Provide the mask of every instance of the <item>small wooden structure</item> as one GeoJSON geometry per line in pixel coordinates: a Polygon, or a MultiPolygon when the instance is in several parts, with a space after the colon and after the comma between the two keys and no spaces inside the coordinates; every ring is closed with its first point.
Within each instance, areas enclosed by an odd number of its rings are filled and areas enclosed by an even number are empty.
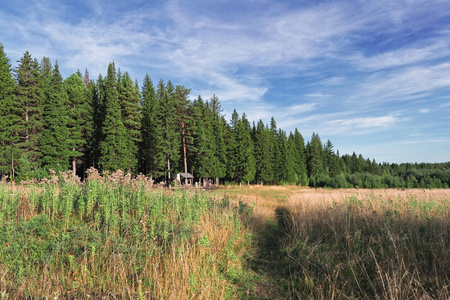
{"type": "Polygon", "coordinates": [[[189,173],[178,173],[177,176],[177,180],[179,184],[182,184],[182,180],[185,180],[185,184],[192,185],[192,180],[195,178],[189,173]]]}

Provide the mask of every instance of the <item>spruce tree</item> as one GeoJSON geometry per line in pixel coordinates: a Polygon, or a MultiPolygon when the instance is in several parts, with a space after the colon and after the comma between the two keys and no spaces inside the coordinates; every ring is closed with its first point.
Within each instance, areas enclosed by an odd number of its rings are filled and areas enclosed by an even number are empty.
{"type": "Polygon", "coordinates": [[[227,147],[227,162],[228,160],[227,169],[227,177],[232,181],[237,182],[239,181],[238,158],[238,152],[239,150],[237,133],[239,122],[240,122],[239,115],[234,108],[230,122],[231,123],[227,125],[225,133],[225,140],[227,147]]]}
{"type": "Polygon", "coordinates": [[[305,149],[304,140],[297,128],[295,128],[293,137],[294,139],[296,154],[296,173],[298,176],[298,183],[303,186],[308,186],[308,180],[306,162],[306,154],[305,149]]]}
{"type": "Polygon", "coordinates": [[[309,177],[314,177],[316,178],[321,175],[324,175],[325,171],[323,148],[319,135],[313,132],[310,143],[308,144],[307,151],[307,162],[309,177]]]}
{"type": "Polygon", "coordinates": [[[201,178],[205,178],[209,176],[207,170],[208,160],[207,162],[208,154],[208,150],[207,146],[208,140],[206,136],[206,128],[204,118],[204,113],[206,109],[205,104],[201,96],[197,96],[199,97],[194,101],[192,105],[193,109],[193,142],[195,151],[194,155],[190,157],[191,166],[193,173],[194,177],[201,178]]]}
{"type": "Polygon", "coordinates": [[[41,76],[39,70],[39,65],[36,59],[32,59],[30,54],[27,50],[18,62],[18,66],[15,70],[15,76],[17,84],[15,93],[19,103],[21,120],[18,125],[19,137],[18,147],[20,150],[20,160],[18,168],[21,178],[25,179],[30,176],[31,172],[37,170],[40,166],[40,162],[41,154],[39,150],[40,140],[42,135],[43,123],[43,97],[41,76]]]}
{"type": "Polygon", "coordinates": [[[171,174],[177,169],[177,163],[180,157],[180,137],[177,128],[177,120],[174,103],[175,89],[170,80],[165,87],[162,80],[160,80],[157,90],[157,97],[160,97],[159,104],[158,118],[161,123],[161,132],[160,130],[161,137],[158,142],[157,147],[156,164],[159,171],[163,174],[166,172],[168,181],[166,183],[170,185],[172,178],[171,174]]]}
{"type": "Polygon", "coordinates": [[[13,178],[15,174],[15,168],[17,164],[18,154],[17,144],[19,140],[19,124],[21,123],[20,112],[20,104],[14,92],[15,90],[15,83],[12,74],[11,63],[4,50],[3,44],[0,42],[0,175],[9,175],[13,178]]]}
{"type": "Polygon", "coordinates": [[[127,145],[129,157],[128,160],[128,165],[131,170],[135,171],[137,166],[138,150],[138,146],[141,140],[141,133],[140,129],[141,125],[140,114],[140,105],[141,99],[139,90],[127,72],[120,78],[118,85],[118,93],[122,116],[122,121],[126,129],[127,135],[127,145]]]}
{"type": "Polygon", "coordinates": [[[256,171],[256,163],[254,155],[254,147],[253,142],[251,136],[251,131],[250,124],[244,113],[238,127],[238,135],[237,133],[239,149],[238,151],[239,155],[238,156],[239,160],[238,164],[238,168],[240,175],[240,179],[248,183],[248,184],[254,179],[256,171]]]}
{"type": "Polygon", "coordinates": [[[261,184],[271,182],[273,178],[271,155],[270,150],[273,146],[271,148],[270,141],[270,132],[261,119],[257,124],[256,129],[254,141],[255,147],[256,171],[256,178],[258,182],[261,182],[261,184]]]}
{"type": "Polygon", "coordinates": [[[87,156],[90,154],[89,143],[92,139],[94,127],[93,120],[93,115],[92,96],[89,90],[81,78],[77,74],[73,74],[64,81],[65,89],[68,99],[68,128],[70,135],[69,143],[70,157],[72,168],[72,172],[75,177],[76,174],[77,166],[84,165],[85,170],[86,168],[87,156]],[[83,155],[84,159],[80,160],[83,155]]]}
{"type": "Polygon", "coordinates": [[[103,171],[128,170],[131,168],[129,159],[128,146],[128,135],[122,121],[122,115],[118,98],[116,74],[114,62],[109,64],[107,76],[105,80],[105,91],[106,113],[104,122],[102,128],[102,133],[104,137],[104,140],[100,142],[100,154],[99,165],[103,171]]]}
{"type": "Polygon", "coordinates": [[[142,140],[140,144],[140,160],[140,168],[143,173],[150,176],[155,175],[158,169],[157,167],[155,158],[157,153],[157,145],[159,142],[161,127],[161,123],[158,117],[159,108],[155,90],[153,83],[149,75],[146,73],[142,89],[142,100],[141,123],[141,132],[142,140]]]}
{"type": "Polygon", "coordinates": [[[219,183],[219,179],[226,177],[227,155],[227,149],[224,138],[226,122],[224,118],[219,115],[221,111],[221,106],[219,100],[217,96],[213,95],[210,102],[209,107],[211,112],[212,130],[214,138],[214,157],[215,155],[213,170],[211,175],[215,180],[217,186],[219,183]]]}
{"type": "Polygon", "coordinates": [[[297,162],[296,155],[297,157],[296,145],[294,140],[294,136],[291,131],[290,133],[286,143],[286,158],[285,163],[287,175],[286,174],[287,182],[287,183],[292,184],[296,184],[298,181],[299,176],[297,172],[297,162]]]}
{"type": "Polygon", "coordinates": [[[175,91],[175,95],[174,100],[176,119],[178,130],[181,140],[181,158],[183,169],[182,167],[183,172],[188,172],[188,152],[195,152],[195,149],[193,149],[192,126],[192,111],[189,99],[190,89],[188,89],[183,86],[177,85],[175,91]]]}
{"type": "Polygon", "coordinates": [[[278,181],[282,180],[283,176],[282,171],[283,168],[281,159],[282,159],[278,141],[279,142],[277,125],[275,120],[272,116],[270,123],[270,141],[269,145],[273,148],[269,149],[272,154],[271,160],[272,162],[273,174],[273,178],[274,182],[278,182],[278,181]]]}
{"type": "Polygon", "coordinates": [[[46,73],[43,73],[44,95],[44,128],[42,133],[42,137],[40,141],[40,148],[42,155],[42,165],[48,169],[52,169],[61,171],[65,171],[68,167],[69,157],[70,153],[69,142],[70,137],[68,129],[68,117],[67,110],[68,106],[67,99],[67,94],[63,85],[63,81],[57,61],[53,69],[47,60],[43,59],[44,63],[42,69],[46,73]],[[52,75],[47,75],[49,71],[52,75]]]}
{"type": "Polygon", "coordinates": [[[105,91],[105,81],[100,73],[96,82],[92,80],[90,86],[90,91],[93,113],[93,134],[88,147],[90,149],[88,165],[99,169],[99,163],[101,155],[100,144],[104,139],[103,130],[103,126],[105,119],[106,112],[105,91]]]}

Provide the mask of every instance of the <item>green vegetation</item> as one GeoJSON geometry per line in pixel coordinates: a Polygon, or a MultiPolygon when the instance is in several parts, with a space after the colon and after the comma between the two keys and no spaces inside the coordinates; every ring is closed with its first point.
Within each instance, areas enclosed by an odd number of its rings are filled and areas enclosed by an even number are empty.
{"type": "Polygon", "coordinates": [[[135,179],[118,172],[101,176],[92,168],[85,183],[79,183],[68,172],[39,182],[31,181],[20,185],[1,183],[0,189],[0,291],[3,299],[32,298],[100,298],[104,296],[115,298],[174,298],[178,299],[197,298],[212,299],[240,297],[235,292],[243,293],[240,281],[245,277],[244,258],[250,252],[251,236],[243,222],[246,218],[244,210],[234,208],[228,201],[216,200],[200,192],[173,192],[160,189],[152,189],[148,178],[142,176],[135,179]]]}
{"type": "Polygon", "coordinates": [[[206,102],[199,96],[191,102],[189,88],[160,79],[155,89],[149,74],[145,76],[141,90],[130,74],[117,70],[114,62],[109,63],[106,77],[99,76],[97,80],[90,80],[87,69],[83,78],[79,71],[63,80],[57,61],[52,67],[50,59],[45,56],[40,63],[27,51],[18,62],[18,67],[13,69],[0,43],[0,175],[16,181],[48,177],[50,169],[61,171],[70,170],[84,180],[86,176],[86,170],[93,166],[102,172],[120,170],[136,175],[141,173],[169,185],[178,172],[191,172],[197,182],[218,182],[282,185],[286,184],[317,187],[344,188],[350,187],[373,188],[446,188],[450,186],[450,162],[437,164],[398,164],[378,163],[355,153],[340,155],[329,140],[324,144],[317,133],[312,134],[310,141],[306,141],[297,128],[289,133],[277,127],[274,117],[267,125],[261,120],[251,123],[245,113],[239,114],[235,109],[229,121],[223,115],[219,99],[215,94],[206,102]]]}
{"type": "Polygon", "coordinates": [[[380,190],[331,190],[301,189],[294,187],[232,187],[212,193],[199,190],[170,190],[153,186],[151,178],[141,176],[134,178],[119,171],[111,174],[107,172],[102,176],[94,169],[89,169],[87,181],[81,183],[68,172],[39,181],[33,180],[16,184],[3,181],[0,185],[0,293],[5,299],[26,298],[98,298],[102,297],[144,299],[174,298],[181,299],[276,299],[280,298],[323,299],[420,299],[448,299],[450,278],[448,258],[450,254],[450,217],[449,194],[447,190],[422,191],[380,190]]]}

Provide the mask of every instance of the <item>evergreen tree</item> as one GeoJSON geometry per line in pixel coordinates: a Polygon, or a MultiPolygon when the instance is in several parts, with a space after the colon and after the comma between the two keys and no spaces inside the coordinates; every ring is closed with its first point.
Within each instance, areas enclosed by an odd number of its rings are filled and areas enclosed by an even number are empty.
{"type": "Polygon", "coordinates": [[[157,170],[158,170],[155,159],[157,152],[157,145],[159,142],[161,127],[160,129],[161,123],[158,114],[159,108],[155,90],[153,83],[149,75],[146,73],[142,89],[142,100],[141,123],[141,132],[142,140],[140,144],[140,162],[142,173],[153,176],[157,170]]]}
{"type": "MultiPolygon", "coordinates": [[[[287,154],[287,139],[285,131],[281,129],[279,129],[277,135],[278,154],[277,161],[278,165],[277,169],[278,175],[278,180],[280,180],[284,182],[288,182],[288,167],[287,169],[288,164],[287,159],[288,159],[287,154]]],[[[292,172],[294,171],[291,167],[291,177],[293,176],[292,172]]]]}
{"type": "Polygon", "coordinates": [[[44,89],[44,128],[42,133],[42,137],[40,141],[40,147],[42,155],[42,163],[47,169],[51,169],[63,171],[67,169],[70,155],[69,141],[70,137],[68,129],[67,100],[67,94],[64,89],[62,77],[60,73],[58,63],[56,62],[53,70],[47,70],[51,66],[44,58],[42,70],[44,71],[43,75],[44,89]],[[51,71],[51,75],[46,74],[51,71]]]}
{"type": "Polygon", "coordinates": [[[157,90],[157,97],[161,97],[159,101],[159,108],[158,117],[161,123],[161,137],[158,142],[157,146],[156,165],[159,171],[163,173],[166,169],[168,182],[169,185],[172,179],[171,175],[177,168],[177,163],[180,157],[180,140],[177,128],[177,119],[174,102],[175,93],[175,89],[170,80],[165,88],[163,81],[160,79],[157,90]]]}
{"type": "Polygon", "coordinates": [[[4,50],[3,44],[0,42],[0,175],[9,175],[14,178],[15,172],[15,168],[17,164],[18,155],[17,144],[19,140],[19,124],[21,123],[20,112],[20,104],[14,93],[15,89],[15,83],[12,74],[11,63],[4,50]]]}
{"type": "Polygon", "coordinates": [[[311,140],[307,148],[307,163],[309,175],[311,177],[317,177],[325,173],[323,153],[323,147],[319,135],[313,132],[311,140]]]}
{"type": "Polygon", "coordinates": [[[103,130],[103,126],[105,119],[106,112],[105,89],[105,81],[100,73],[96,83],[95,81],[91,81],[90,88],[91,88],[90,92],[93,112],[93,134],[91,139],[88,143],[88,148],[90,149],[88,165],[99,169],[99,163],[101,155],[100,144],[104,139],[103,130]]]}
{"type": "Polygon", "coordinates": [[[212,129],[214,140],[213,144],[214,146],[214,154],[215,158],[214,161],[213,171],[211,175],[215,180],[217,186],[219,183],[219,179],[226,177],[227,156],[227,149],[224,138],[225,132],[225,128],[226,122],[224,118],[219,115],[221,111],[221,106],[219,100],[214,94],[209,105],[211,115],[212,129]]]}
{"type": "Polygon", "coordinates": [[[225,139],[227,147],[227,159],[228,163],[227,166],[227,177],[232,181],[236,182],[240,181],[238,173],[239,173],[238,168],[238,150],[239,150],[237,133],[238,127],[239,121],[240,123],[238,112],[234,109],[229,125],[227,125],[225,133],[225,139]]]}
{"type": "Polygon", "coordinates": [[[327,142],[324,147],[324,151],[326,166],[326,168],[330,177],[334,177],[340,174],[340,167],[337,156],[334,152],[334,147],[331,141],[327,139],[327,142]]]}
{"type": "Polygon", "coordinates": [[[305,150],[304,139],[296,127],[294,131],[294,137],[293,135],[295,145],[296,153],[296,173],[298,176],[298,183],[302,185],[303,186],[308,186],[308,180],[306,162],[306,155],[305,150]]]}
{"type": "Polygon", "coordinates": [[[251,136],[251,131],[250,124],[246,117],[245,112],[242,117],[242,122],[241,120],[238,133],[239,149],[239,160],[242,169],[240,171],[243,180],[249,183],[254,179],[256,171],[256,163],[254,155],[254,147],[253,142],[251,136]]]}
{"type": "Polygon", "coordinates": [[[40,166],[40,160],[41,154],[39,150],[40,140],[42,135],[43,123],[43,107],[42,82],[38,63],[36,59],[32,59],[30,54],[27,50],[18,62],[19,64],[15,71],[15,75],[17,83],[15,93],[19,102],[21,121],[18,125],[19,137],[18,147],[20,151],[21,158],[19,164],[19,175],[24,179],[28,176],[40,166]]]}
{"type": "Polygon", "coordinates": [[[299,179],[299,175],[297,172],[297,153],[296,146],[294,138],[294,136],[291,131],[287,140],[286,147],[286,161],[285,161],[287,176],[287,183],[293,184],[297,183],[299,179]]]}
{"type": "Polygon", "coordinates": [[[282,169],[281,153],[279,148],[278,137],[278,131],[276,122],[274,118],[272,116],[270,123],[270,141],[269,145],[273,148],[269,150],[272,154],[272,159],[271,157],[273,172],[274,176],[273,177],[274,182],[277,182],[281,180],[283,176],[282,171],[283,167],[282,169]]]}
{"type": "Polygon", "coordinates": [[[68,128],[70,135],[69,143],[70,157],[72,164],[72,170],[74,177],[76,174],[77,166],[83,165],[86,169],[86,162],[90,153],[89,145],[88,143],[92,140],[94,128],[93,119],[92,95],[83,80],[76,74],[73,74],[64,81],[65,89],[68,99],[68,128]],[[81,162],[79,159],[83,154],[85,158],[81,162]]]}
{"type": "Polygon", "coordinates": [[[201,96],[199,96],[193,103],[193,140],[195,152],[193,156],[189,157],[194,176],[200,178],[206,178],[210,176],[207,170],[209,169],[208,164],[208,140],[206,136],[206,128],[204,118],[204,114],[206,111],[206,107],[201,96]]]}
{"type": "Polygon", "coordinates": [[[120,82],[118,82],[118,94],[122,115],[122,121],[126,129],[127,135],[127,142],[126,140],[128,151],[128,165],[130,170],[135,170],[137,164],[138,148],[141,138],[141,133],[140,129],[141,125],[140,114],[140,107],[141,97],[138,88],[134,83],[128,73],[126,73],[120,77],[120,82]]]}
{"type": "Polygon", "coordinates": [[[254,142],[255,147],[256,173],[256,180],[262,184],[265,182],[267,183],[273,181],[273,176],[271,156],[270,149],[274,147],[270,145],[270,132],[268,128],[264,124],[261,119],[257,124],[255,133],[254,142]]]}
{"type": "Polygon", "coordinates": [[[182,168],[183,172],[188,173],[188,152],[195,152],[195,149],[193,149],[192,126],[192,112],[189,99],[190,89],[188,89],[183,86],[177,85],[175,91],[174,104],[175,106],[176,122],[180,136],[181,142],[181,152],[182,168]]]}
{"type": "Polygon", "coordinates": [[[104,123],[102,129],[104,140],[100,142],[100,155],[99,165],[103,171],[114,171],[118,169],[125,170],[130,170],[132,167],[128,150],[128,135],[122,121],[122,115],[118,98],[116,74],[114,62],[109,64],[108,69],[108,73],[105,82],[105,91],[106,113],[104,123]]]}

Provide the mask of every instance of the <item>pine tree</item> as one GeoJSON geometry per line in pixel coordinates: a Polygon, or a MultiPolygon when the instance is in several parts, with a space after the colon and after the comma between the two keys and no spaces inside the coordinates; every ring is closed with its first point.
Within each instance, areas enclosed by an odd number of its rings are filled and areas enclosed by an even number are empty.
{"type": "Polygon", "coordinates": [[[17,164],[17,157],[18,155],[17,144],[19,140],[19,125],[21,121],[20,114],[20,104],[14,93],[15,89],[15,83],[12,74],[11,63],[4,50],[3,44],[0,42],[0,175],[9,175],[14,178],[15,174],[15,168],[17,164]]]}
{"type": "Polygon", "coordinates": [[[256,129],[254,141],[255,147],[256,171],[256,179],[262,183],[265,182],[267,183],[273,181],[273,176],[271,156],[270,149],[274,147],[270,145],[270,132],[268,128],[264,124],[262,120],[259,120],[256,129]]]}
{"type": "Polygon", "coordinates": [[[188,89],[183,86],[177,85],[175,90],[175,94],[174,101],[176,118],[178,130],[181,138],[181,155],[183,170],[186,174],[188,171],[188,166],[187,162],[188,152],[194,152],[193,146],[192,129],[192,110],[190,106],[190,102],[188,98],[190,93],[190,89],[188,89]]]}
{"type": "Polygon", "coordinates": [[[238,127],[238,133],[237,133],[239,149],[238,163],[238,167],[240,178],[248,183],[254,179],[256,171],[256,163],[254,155],[254,147],[253,142],[251,136],[251,131],[250,124],[246,117],[245,113],[244,113],[238,127]]]}
{"type": "Polygon", "coordinates": [[[159,101],[159,107],[158,118],[161,123],[161,137],[158,142],[157,146],[156,165],[159,171],[163,173],[166,169],[168,182],[169,185],[172,179],[171,175],[177,168],[177,163],[180,157],[180,140],[177,128],[177,120],[174,103],[175,89],[170,79],[166,87],[161,79],[157,89],[157,97],[161,97],[159,101]]]}
{"type": "Polygon", "coordinates": [[[44,59],[42,69],[46,73],[43,73],[44,91],[44,128],[42,133],[42,137],[40,141],[40,149],[43,156],[41,162],[48,169],[54,169],[62,171],[66,170],[68,166],[70,152],[69,143],[70,136],[68,131],[67,98],[67,94],[64,89],[62,77],[60,73],[57,61],[52,70],[50,64],[44,59]],[[52,75],[48,75],[49,70],[52,75]]]}
{"type": "Polygon", "coordinates": [[[282,170],[283,169],[282,164],[281,149],[280,151],[278,140],[279,140],[278,135],[278,131],[275,119],[272,116],[270,123],[270,141],[269,145],[271,146],[270,152],[272,153],[271,162],[273,170],[273,178],[274,182],[278,182],[278,181],[282,180],[283,177],[282,170]]]}
{"type": "Polygon", "coordinates": [[[225,133],[225,139],[227,147],[227,162],[228,160],[227,169],[227,177],[232,181],[237,182],[239,181],[238,160],[238,149],[239,151],[237,135],[238,125],[240,121],[239,116],[235,108],[234,110],[229,124],[227,125],[225,133]]]}
{"type": "Polygon", "coordinates": [[[84,165],[86,169],[87,156],[90,154],[89,143],[92,139],[94,127],[93,120],[93,115],[92,96],[89,90],[81,78],[77,74],[73,74],[64,81],[65,90],[68,97],[68,128],[70,135],[69,143],[70,157],[72,164],[72,172],[74,177],[76,175],[77,165],[84,165]],[[84,155],[85,159],[81,162],[79,158],[84,155]]]}
{"type": "Polygon", "coordinates": [[[307,148],[307,162],[309,177],[317,177],[321,175],[324,175],[325,171],[324,159],[323,154],[323,147],[319,135],[313,132],[311,140],[307,148]]]}
{"type": "Polygon", "coordinates": [[[308,180],[306,162],[306,156],[305,149],[304,140],[297,128],[295,128],[294,133],[294,138],[296,153],[296,173],[298,176],[298,183],[302,185],[303,186],[308,186],[308,180]]]}
{"type": "Polygon", "coordinates": [[[287,183],[294,184],[298,182],[299,177],[297,171],[297,160],[296,156],[297,156],[296,146],[294,138],[294,136],[291,131],[290,133],[286,143],[286,155],[285,166],[287,174],[286,177],[287,183]]]}
{"type": "Polygon", "coordinates": [[[156,174],[155,172],[158,170],[155,159],[157,151],[157,145],[159,142],[161,127],[161,123],[158,117],[159,106],[152,80],[148,74],[146,74],[142,89],[142,100],[141,123],[141,132],[142,140],[140,144],[140,168],[143,173],[151,176],[156,174]]]}
{"type": "Polygon", "coordinates": [[[128,148],[128,139],[126,129],[122,121],[122,117],[117,90],[117,84],[115,66],[114,62],[109,64],[108,69],[108,73],[105,82],[105,91],[106,113],[102,129],[104,140],[100,142],[100,154],[99,165],[103,171],[128,170],[130,167],[128,148]]]}
{"type": "Polygon", "coordinates": [[[141,125],[140,114],[140,107],[141,97],[138,88],[127,72],[120,79],[118,86],[118,94],[122,115],[122,120],[127,132],[127,145],[129,157],[128,162],[129,169],[135,171],[137,164],[138,150],[138,146],[141,140],[141,133],[140,129],[141,125]]]}
{"type": "Polygon", "coordinates": [[[226,122],[224,118],[219,115],[221,111],[221,105],[217,96],[213,95],[211,99],[210,103],[207,103],[207,107],[209,107],[211,116],[213,141],[214,163],[211,175],[215,180],[217,186],[219,183],[219,179],[226,177],[227,155],[227,149],[224,138],[225,132],[225,128],[226,122]]]}
{"type": "Polygon", "coordinates": [[[99,163],[101,155],[100,144],[104,139],[103,130],[103,126],[105,119],[106,112],[105,89],[105,81],[100,74],[96,82],[91,80],[90,89],[91,101],[93,109],[93,134],[91,139],[88,143],[88,148],[90,149],[88,165],[99,169],[99,163]]]}
{"type": "Polygon", "coordinates": [[[42,135],[43,123],[43,107],[42,82],[39,70],[39,65],[36,59],[32,59],[30,54],[27,50],[18,62],[19,64],[15,71],[15,75],[17,83],[15,92],[19,102],[21,121],[18,125],[19,137],[18,147],[20,150],[20,156],[19,171],[21,178],[25,178],[40,166],[40,160],[41,154],[39,150],[40,140],[42,135]]]}

